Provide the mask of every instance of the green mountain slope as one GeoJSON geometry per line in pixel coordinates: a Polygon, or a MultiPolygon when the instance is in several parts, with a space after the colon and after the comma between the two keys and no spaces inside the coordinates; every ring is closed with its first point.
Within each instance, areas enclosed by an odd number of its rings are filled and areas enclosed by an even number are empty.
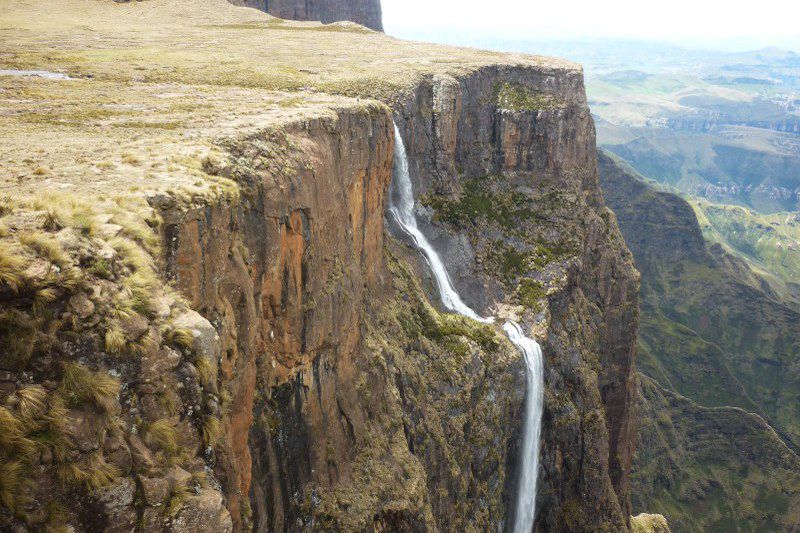
{"type": "Polygon", "coordinates": [[[704,407],[659,385],[655,380],[640,373],[639,386],[639,447],[641,451],[634,465],[634,485],[632,494],[634,509],[648,508],[667,517],[673,531],[700,531],[725,533],[753,531],[796,531],[800,513],[800,458],[790,450],[761,417],[737,408],[727,407],[704,407]]]}
{"type": "Polygon", "coordinates": [[[707,241],[719,243],[729,252],[745,260],[753,268],[768,277],[774,278],[784,298],[797,300],[800,289],[800,213],[784,212],[769,214],[762,214],[743,207],[717,204],[702,200],[690,200],[698,218],[704,237],[707,241]]]}
{"type": "Polygon", "coordinates": [[[639,346],[639,367],[643,375],[640,401],[639,444],[634,475],[635,508],[661,512],[679,530],[749,531],[754,528],[786,530],[787,524],[800,528],[800,518],[793,510],[800,502],[800,496],[791,488],[800,472],[795,459],[776,465],[746,451],[778,446],[793,457],[800,439],[800,368],[796,362],[800,347],[800,313],[743,260],[730,254],[718,243],[707,243],[691,205],[675,194],[656,190],[610,154],[600,153],[602,183],[608,204],[614,211],[642,276],[640,301],[642,322],[639,346]],[[768,512],[742,502],[758,502],[759,493],[771,501],[774,490],[789,501],[768,512]],[[762,421],[738,432],[743,415],[762,421]],[[673,412],[678,396],[691,405],[673,412]],[[752,478],[751,469],[770,481],[752,478]],[[707,410],[721,408],[710,418],[707,410]],[[714,456],[720,465],[707,464],[714,456]]]}

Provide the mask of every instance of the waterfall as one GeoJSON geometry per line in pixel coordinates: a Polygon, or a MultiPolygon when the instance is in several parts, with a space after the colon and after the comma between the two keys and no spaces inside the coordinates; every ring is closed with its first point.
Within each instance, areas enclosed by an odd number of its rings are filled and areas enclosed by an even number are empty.
{"type": "MultiPolygon", "coordinates": [[[[528,533],[532,530],[535,513],[536,486],[538,474],[539,450],[543,404],[543,361],[541,348],[535,340],[525,336],[520,325],[509,320],[503,327],[510,340],[523,354],[526,367],[526,397],[524,409],[522,454],[520,460],[520,475],[513,529],[514,533],[528,533]]],[[[443,305],[449,310],[484,323],[493,323],[494,317],[482,317],[465,304],[455,289],[439,255],[418,227],[414,210],[414,196],[408,168],[408,158],[399,129],[395,123],[394,170],[388,199],[389,210],[402,231],[408,235],[423,255],[433,274],[443,305]]]]}
{"type": "Polygon", "coordinates": [[[539,447],[543,406],[543,359],[541,347],[536,341],[525,336],[520,325],[512,321],[507,321],[503,327],[509,338],[523,353],[526,366],[526,383],[527,387],[524,412],[523,441],[520,463],[520,474],[513,533],[531,533],[535,516],[535,505],[539,460],[539,447]]]}
{"type": "Polygon", "coordinates": [[[389,196],[389,210],[402,230],[410,237],[423,254],[434,276],[443,305],[449,310],[484,323],[491,323],[494,319],[480,317],[477,313],[464,303],[454,288],[442,261],[438,254],[424,235],[418,228],[414,211],[414,200],[413,191],[408,169],[408,161],[403,141],[398,128],[395,123],[394,173],[389,196]]]}

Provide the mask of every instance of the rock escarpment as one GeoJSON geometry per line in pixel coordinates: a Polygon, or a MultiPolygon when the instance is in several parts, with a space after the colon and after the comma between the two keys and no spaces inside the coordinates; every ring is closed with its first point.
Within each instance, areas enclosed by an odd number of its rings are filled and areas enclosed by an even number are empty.
{"type": "Polygon", "coordinates": [[[341,21],[349,21],[357,23],[377,31],[383,31],[381,0],[229,0],[232,4],[259,9],[279,18],[291,20],[308,21],[319,21],[326,24],[341,21]]]}
{"type": "MultiPolygon", "coordinates": [[[[377,108],[370,122],[349,117],[330,123],[288,126],[275,138],[254,137],[231,144],[232,165],[221,170],[243,186],[245,209],[190,215],[186,220],[164,211],[167,255],[178,284],[205,316],[245,316],[235,308],[255,309],[255,321],[228,319],[238,343],[253,331],[265,344],[266,356],[255,359],[255,396],[270,399],[254,409],[248,442],[224,456],[252,458],[252,471],[235,462],[224,469],[238,480],[222,484],[248,493],[256,530],[280,530],[300,525],[347,529],[378,527],[459,530],[473,524],[482,529],[503,525],[513,497],[523,369],[518,353],[495,330],[439,314],[430,307],[403,261],[419,262],[413,252],[393,244],[384,256],[382,215],[391,168],[390,116],[377,108]],[[222,256],[225,231],[235,231],[247,250],[270,251],[247,261],[251,275],[242,286],[222,256]],[[283,154],[281,166],[253,166],[265,154],[283,154]],[[230,304],[231,295],[262,294],[251,303],[230,304]],[[329,198],[345,209],[325,210],[329,198]],[[203,294],[201,279],[209,280],[211,292],[203,294]],[[233,217],[237,222],[226,230],[223,224],[233,217]],[[270,224],[248,219],[266,216],[270,224]]],[[[454,77],[425,79],[400,105],[401,128],[409,137],[419,193],[426,197],[446,178],[458,188],[476,179],[490,182],[499,196],[515,194],[521,204],[515,222],[528,233],[521,237],[494,226],[492,243],[476,239],[472,229],[455,224],[446,229],[462,232],[461,247],[504,253],[512,246],[527,257],[517,271],[496,271],[490,266],[474,272],[466,291],[486,307],[520,309],[545,339],[550,367],[539,527],[545,530],[591,530],[597,527],[625,528],[629,512],[627,475],[632,455],[632,399],[637,280],[629,256],[598,193],[591,122],[586,111],[579,71],[566,71],[552,77],[537,69],[488,67],[460,80],[454,77]],[[491,158],[498,141],[475,123],[502,121],[510,130],[537,117],[527,139],[502,138],[507,152],[531,150],[543,166],[491,158]],[[497,98],[505,83],[520,91],[558,95],[561,105],[550,109],[504,109],[497,98]],[[520,292],[531,285],[539,291],[520,307],[520,292]],[[564,189],[575,191],[569,204],[551,196],[564,189]],[[425,139],[453,140],[450,150],[425,139]],[[532,145],[537,135],[555,150],[532,145]],[[464,103],[461,94],[474,95],[475,101],[464,103]],[[525,209],[537,206],[532,220],[525,209]]],[[[229,380],[233,398],[254,396],[250,381],[229,380]]],[[[451,234],[439,229],[439,245],[453,249],[451,234]]],[[[262,349],[241,345],[238,353],[260,353],[262,349]]]]}
{"type": "MultiPolygon", "coordinates": [[[[35,476],[39,488],[17,484],[18,502],[3,496],[2,527],[71,526],[79,530],[113,530],[139,524],[152,531],[304,530],[496,530],[507,526],[515,489],[525,373],[520,355],[498,329],[437,311],[417,254],[387,232],[384,213],[393,160],[393,120],[407,140],[421,215],[463,293],[477,308],[520,318],[546,349],[546,397],[537,531],[628,530],[638,275],[598,187],[593,123],[586,107],[581,70],[572,63],[395,42],[373,32],[321,31],[319,25],[273,24],[224,3],[154,0],[147,6],[74,2],[58,16],[58,36],[24,30],[9,37],[20,67],[54,68],[52,61],[71,65],[73,81],[4,78],[3,90],[15,96],[17,112],[0,114],[19,180],[4,184],[2,240],[2,340],[30,339],[2,362],[1,416],[16,429],[13,439],[0,441],[3,471],[35,476]],[[338,62],[319,62],[307,49],[322,40],[343,55],[338,62]],[[86,24],[94,31],[114,31],[100,52],[82,44],[86,24]],[[172,54],[151,55],[157,46],[183,50],[177,63],[172,54]],[[30,145],[46,149],[29,172],[30,145]],[[80,190],[85,199],[64,194],[64,189],[80,190]]],[[[51,8],[42,1],[36,14],[2,11],[8,28],[51,19],[51,8]]]]}

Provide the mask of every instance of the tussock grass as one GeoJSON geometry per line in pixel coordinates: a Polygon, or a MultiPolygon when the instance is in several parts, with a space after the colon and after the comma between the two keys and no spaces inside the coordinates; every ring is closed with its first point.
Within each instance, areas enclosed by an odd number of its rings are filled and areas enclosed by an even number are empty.
{"type": "Polygon", "coordinates": [[[204,470],[198,470],[193,472],[191,478],[191,483],[196,486],[203,487],[209,487],[210,483],[207,472],[204,470]]]}
{"type": "Polygon", "coordinates": [[[53,287],[41,287],[36,290],[33,296],[33,308],[34,314],[41,314],[44,309],[50,304],[51,304],[57,300],[59,296],[57,290],[53,287]]]}
{"type": "Polygon", "coordinates": [[[5,366],[16,367],[28,361],[44,335],[41,331],[43,324],[42,318],[30,316],[28,313],[15,309],[0,311],[0,340],[4,349],[0,353],[0,360],[5,366]]]}
{"type": "Polygon", "coordinates": [[[131,212],[127,206],[126,208],[124,203],[116,210],[111,222],[118,224],[123,228],[122,232],[127,237],[145,248],[147,252],[154,254],[157,250],[160,244],[160,239],[145,219],[131,212]]]}
{"type": "Polygon", "coordinates": [[[74,194],[49,192],[38,195],[30,204],[33,209],[45,212],[44,228],[54,230],[69,226],[78,229],[83,235],[94,235],[98,227],[97,221],[94,217],[93,206],[84,199],[74,194]]]}
{"type": "Polygon", "coordinates": [[[204,447],[214,446],[217,442],[221,433],[221,427],[219,419],[212,416],[208,416],[203,421],[201,429],[203,443],[204,447]]]}
{"type": "Polygon", "coordinates": [[[29,483],[26,471],[26,467],[21,461],[11,460],[12,461],[0,462],[0,504],[11,511],[18,516],[22,513],[24,506],[28,499],[26,496],[29,483]]]}
{"type": "Polygon", "coordinates": [[[122,263],[133,272],[153,271],[154,267],[152,259],[144,250],[133,241],[124,237],[115,237],[109,241],[109,245],[117,252],[122,263]]]}
{"type": "Polygon", "coordinates": [[[0,446],[7,457],[29,456],[35,448],[35,443],[27,437],[27,429],[23,421],[19,418],[10,410],[4,407],[0,406],[0,433],[0,446]]]}
{"type": "MultiPolygon", "coordinates": [[[[120,475],[118,468],[107,462],[100,449],[77,460],[67,460],[70,451],[74,447],[66,432],[67,411],[64,397],[92,396],[97,404],[100,395],[104,398],[116,390],[100,373],[92,373],[75,362],[66,367],[62,385],[56,392],[50,393],[41,385],[31,385],[19,388],[12,394],[14,409],[0,406],[0,504],[21,518],[26,518],[26,505],[30,498],[31,467],[41,452],[50,450],[55,461],[57,475],[65,486],[79,485],[91,490],[102,487],[120,475]]],[[[49,524],[64,523],[52,516],[52,512],[48,509],[47,516],[49,524]]]]}
{"type": "Polygon", "coordinates": [[[42,413],[41,417],[31,421],[30,426],[35,429],[30,437],[39,449],[49,448],[58,462],[64,462],[68,451],[73,446],[66,433],[65,425],[68,415],[63,398],[57,394],[51,394],[47,400],[47,411],[42,413]]]}
{"type": "Polygon", "coordinates": [[[32,423],[34,420],[43,416],[47,408],[46,399],[47,401],[47,392],[41,385],[31,385],[20,389],[16,392],[19,402],[17,408],[23,420],[32,423]]]}
{"type": "Polygon", "coordinates": [[[63,268],[57,282],[58,285],[66,291],[71,293],[77,290],[84,283],[84,274],[80,268],[77,267],[63,268]]]}
{"type": "Polygon", "coordinates": [[[12,214],[15,210],[17,206],[13,198],[7,195],[0,195],[0,217],[3,217],[12,214]]]}
{"type": "Polygon", "coordinates": [[[190,330],[183,328],[175,328],[170,330],[166,333],[165,340],[172,346],[188,350],[192,350],[194,345],[194,336],[190,330]]]}
{"type": "Polygon", "coordinates": [[[105,348],[108,353],[117,355],[122,353],[125,349],[127,341],[125,337],[124,333],[117,323],[112,323],[106,330],[104,340],[105,348]]]}
{"type": "Polygon", "coordinates": [[[120,476],[120,471],[116,466],[107,462],[101,450],[97,450],[89,455],[84,461],[78,462],[67,462],[59,465],[58,469],[59,477],[64,485],[82,485],[88,490],[95,490],[104,486],[120,476]]]}
{"type": "Polygon", "coordinates": [[[62,502],[53,500],[46,503],[44,507],[47,518],[47,524],[46,533],[68,533],[72,530],[66,526],[69,514],[66,507],[62,502]]]}
{"type": "Polygon", "coordinates": [[[195,367],[197,368],[200,382],[206,388],[213,384],[216,380],[211,363],[206,357],[198,357],[194,363],[195,367]]]}
{"type": "Polygon", "coordinates": [[[10,510],[19,517],[25,518],[25,506],[29,498],[30,466],[41,449],[50,448],[57,460],[62,461],[70,444],[64,433],[64,423],[67,415],[60,398],[54,394],[49,397],[47,391],[37,384],[18,389],[14,394],[17,400],[15,410],[0,406],[0,505],[10,510]]]}
{"type": "Polygon", "coordinates": [[[167,418],[163,418],[146,425],[144,441],[149,447],[154,448],[162,452],[169,458],[176,456],[179,451],[179,437],[176,425],[167,418]]]}
{"type": "Polygon", "coordinates": [[[128,343],[127,351],[132,355],[137,355],[139,356],[147,354],[153,354],[159,348],[159,344],[149,332],[139,339],[128,343]]]}
{"type": "Polygon", "coordinates": [[[27,263],[23,257],[16,253],[6,244],[0,242],[0,288],[4,285],[14,292],[18,292],[25,282],[24,269],[27,263]]]}
{"type": "Polygon", "coordinates": [[[42,227],[48,231],[58,231],[62,229],[66,226],[67,222],[64,216],[59,210],[50,208],[44,214],[42,227]]]}
{"type": "Polygon", "coordinates": [[[91,236],[95,234],[99,226],[95,218],[89,213],[77,212],[72,214],[70,222],[71,226],[79,230],[83,234],[87,236],[91,236]]]}
{"type": "Polygon", "coordinates": [[[61,246],[55,239],[43,233],[38,232],[34,233],[27,233],[20,235],[19,239],[22,244],[59,267],[63,268],[71,264],[70,259],[61,246]]]}
{"type": "Polygon", "coordinates": [[[111,279],[113,275],[112,267],[108,260],[101,258],[95,258],[91,264],[88,268],[88,272],[93,275],[99,278],[106,279],[111,279]]]}
{"type": "Polygon", "coordinates": [[[153,318],[157,312],[157,305],[155,292],[159,284],[159,280],[153,270],[140,270],[122,280],[123,287],[127,290],[130,295],[130,305],[132,310],[146,317],[153,318]]]}
{"type": "Polygon", "coordinates": [[[64,365],[63,375],[60,387],[60,391],[69,403],[76,406],[86,402],[90,402],[107,413],[111,412],[117,403],[117,396],[120,385],[118,380],[104,372],[93,372],[79,363],[71,362],[64,365]]]}
{"type": "Polygon", "coordinates": [[[179,414],[181,405],[179,397],[174,391],[167,391],[158,394],[158,403],[161,408],[170,418],[179,414]]]}
{"type": "Polygon", "coordinates": [[[164,507],[164,514],[168,517],[173,517],[177,515],[184,506],[187,500],[191,495],[191,491],[189,487],[185,485],[178,485],[171,488],[170,493],[166,499],[164,507]]]}
{"type": "Polygon", "coordinates": [[[140,159],[133,154],[127,152],[123,152],[121,156],[121,161],[126,164],[133,166],[140,166],[142,163],[140,159]]]}

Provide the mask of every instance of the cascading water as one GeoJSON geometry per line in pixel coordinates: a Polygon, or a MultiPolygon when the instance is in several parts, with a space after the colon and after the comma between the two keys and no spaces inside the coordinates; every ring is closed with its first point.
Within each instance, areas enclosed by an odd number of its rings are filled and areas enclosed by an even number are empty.
{"type": "Polygon", "coordinates": [[[459,295],[454,288],[442,261],[437,253],[422,232],[418,228],[414,211],[414,199],[412,186],[408,169],[408,161],[403,141],[398,128],[395,123],[394,170],[392,184],[389,196],[389,209],[399,226],[414,242],[417,247],[421,250],[433,273],[443,305],[448,309],[457,313],[485,323],[490,323],[494,319],[481,317],[461,300],[459,295]]]}
{"type": "MultiPolygon", "coordinates": [[[[543,361],[541,348],[535,340],[525,336],[520,325],[509,320],[502,326],[512,343],[523,353],[526,366],[526,393],[522,453],[520,461],[521,470],[513,529],[514,533],[531,533],[535,514],[535,504],[539,457],[539,445],[543,404],[543,361]]],[[[414,196],[408,168],[408,160],[400,130],[395,123],[394,171],[389,196],[389,210],[400,228],[409,236],[425,258],[434,276],[443,305],[449,310],[484,323],[493,323],[494,317],[483,318],[464,303],[454,287],[439,255],[418,227],[414,211],[414,196]]]]}
{"type": "Polygon", "coordinates": [[[513,321],[507,321],[503,327],[509,338],[523,353],[526,365],[526,380],[527,388],[525,404],[524,434],[520,465],[520,476],[514,524],[514,533],[531,533],[535,516],[535,505],[539,460],[539,447],[543,406],[543,359],[541,347],[535,340],[525,336],[521,327],[513,321]]]}

